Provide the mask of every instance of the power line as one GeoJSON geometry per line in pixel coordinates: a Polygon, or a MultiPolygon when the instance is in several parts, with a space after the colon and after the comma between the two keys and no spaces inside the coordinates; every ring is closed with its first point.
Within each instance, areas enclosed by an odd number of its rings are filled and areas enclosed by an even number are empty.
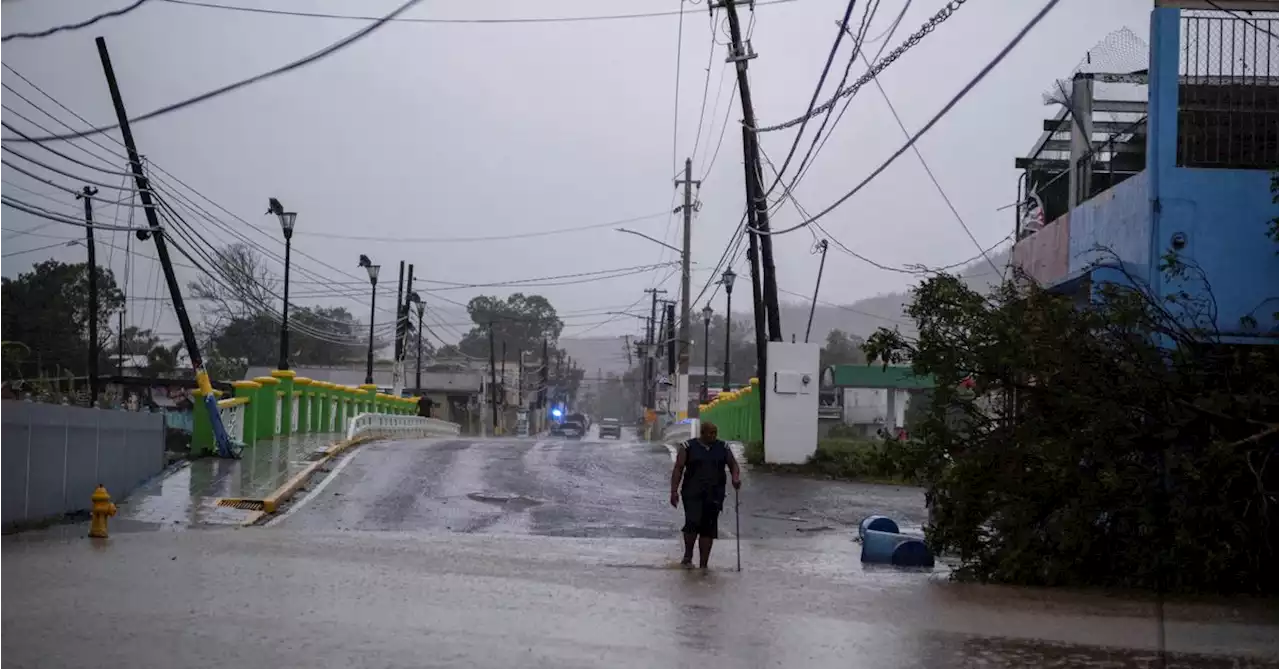
{"type": "Polygon", "coordinates": [[[586,225],[539,231],[498,235],[432,238],[428,237],[395,237],[356,235],[350,235],[338,233],[308,232],[307,236],[312,237],[361,241],[405,243],[460,243],[487,242],[550,236],[601,228],[610,227],[670,216],[670,211],[664,211],[635,217],[586,225]]]}
{"type": "Polygon", "coordinates": [[[138,232],[136,231],[149,231],[151,228],[138,228],[100,223],[89,224],[82,220],[72,218],[44,208],[12,198],[6,195],[0,195],[0,201],[5,206],[42,218],[52,221],[72,225],[83,228],[90,227],[101,230],[138,232]]]}
{"type": "Polygon", "coordinates": [[[7,258],[19,255],[41,251],[61,247],[67,247],[75,245],[82,240],[71,239],[64,242],[46,245],[28,249],[0,254],[0,257],[7,258]]]}
{"type": "MultiPolygon", "coordinates": [[[[813,111],[829,73],[840,45],[846,33],[848,24],[857,0],[848,0],[837,36],[832,44],[818,80],[796,134],[773,183],[765,190],[761,197],[766,198],[777,186],[795,154],[803,135],[809,119],[813,115],[813,111]]],[[[869,12],[874,6],[878,6],[878,0],[870,0],[866,5],[863,15],[862,24],[866,24],[869,12]]],[[[855,44],[855,52],[859,45],[855,44]]]]}
{"type": "MultiPolygon", "coordinates": [[[[854,94],[846,97],[845,102],[825,136],[821,133],[829,124],[834,105],[826,111],[823,122],[809,147],[797,173],[788,186],[787,194],[792,193],[812,168],[817,158],[853,102],[854,94]]],[[[866,42],[865,32],[870,26],[870,21],[865,21],[860,29],[861,38],[855,38],[854,48],[838,89],[843,88],[856,58],[862,51],[866,42]]],[[[907,0],[889,28],[881,36],[885,41],[877,52],[873,60],[878,60],[888,44],[887,39],[894,34],[912,3],[912,0],[907,0]]],[[[781,196],[776,204],[780,207],[783,198],[781,196]]]]}
{"type": "MultiPolygon", "coordinates": [[[[943,188],[917,146],[912,144],[911,148],[932,183],[940,196],[975,247],[979,249],[983,258],[999,273],[999,269],[982,248],[972,231],[943,188]]],[[[910,134],[883,86],[877,76],[873,80],[905,138],[910,139],[910,134]]],[[[870,62],[863,53],[863,59],[870,68],[870,62]]]]}
{"type": "MultiPolygon", "coordinates": [[[[359,41],[386,25],[389,21],[417,4],[421,0],[407,0],[396,9],[367,26],[308,56],[291,62],[285,65],[160,108],[128,120],[134,124],[154,118],[203,102],[213,99],[247,86],[267,80],[313,63],[334,54],[359,41]]],[[[113,130],[119,127],[119,123],[98,127],[76,133],[21,140],[39,142],[44,141],[65,140],[90,136],[113,130]]]]}
{"type": "MultiPolygon", "coordinates": [[[[822,305],[881,320],[898,323],[909,323],[906,320],[878,315],[870,312],[857,309],[851,307],[817,299],[815,301],[822,305]]],[[[779,292],[803,299],[807,301],[814,299],[811,295],[806,295],[782,289],[779,289],[779,292]]]]}
{"type": "Polygon", "coordinates": [[[675,89],[674,96],[674,112],[672,138],[672,162],[673,170],[677,169],[679,115],[681,72],[684,10],[684,0],[679,0],[679,17],[677,33],[677,43],[674,84],[675,89]]]}
{"type": "Polygon", "coordinates": [[[849,96],[855,93],[873,77],[880,73],[907,51],[919,43],[923,38],[951,16],[967,0],[949,0],[946,6],[927,20],[920,28],[851,85],[847,88],[840,90],[827,101],[809,110],[807,114],[782,123],[753,129],[759,133],[781,130],[803,123],[816,114],[824,112],[840,98],[849,96]]]}
{"type": "MultiPolygon", "coordinates": [[[[483,19],[479,18],[460,18],[456,19],[438,18],[397,17],[389,20],[404,23],[472,25],[563,23],[623,20],[678,16],[683,13],[683,9],[679,11],[646,12],[622,14],[554,17],[520,17],[483,19]]],[[[378,17],[369,16],[261,8],[219,4],[194,0],[164,0],[169,3],[199,7],[264,14],[310,18],[365,21],[378,19],[378,17]]],[[[760,0],[755,6],[775,5],[793,2],[797,0],[760,0]]]]}
{"type": "MultiPolygon", "coordinates": [[[[814,216],[792,227],[776,231],[765,231],[751,230],[749,234],[774,235],[783,234],[806,227],[835,209],[861,190],[884,171],[891,164],[912,146],[972,90],[997,65],[1008,55],[1060,0],[1049,0],[1042,8],[988,64],[967,84],[936,114],[900,148],[851,190],[814,216]]],[[[951,0],[958,3],[962,0],[951,0]]]]}
{"type": "MultiPolygon", "coordinates": [[[[836,132],[836,128],[845,117],[845,115],[854,102],[855,92],[845,98],[845,105],[840,108],[840,114],[836,114],[836,119],[831,128],[814,149],[807,166],[801,161],[800,171],[796,174],[796,178],[791,180],[790,188],[793,193],[796,187],[809,173],[822,150],[827,147],[827,143],[836,132]]],[[[890,27],[873,41],[885,40],[876,52],[876,58],[871,59],[878,61],[888,45],[888,41],[897,31],[911,6],[912,0],[906,0],[890,27]]],[[[869,40],[864,35],[862,46],[869,40]]],[[[827,118],[831,118],[831,110],[827,110],[827,118]]],[[[858,55],[860,50],[855,50],[853,55],[858,55]]],[[[852,64],[852,55],[849,63],[852,64]]],[[[822,125],[826,125],[825,119],[822,125]]],[[[842,81],[841,87],[845,85],[842,81]]]]}
{"type": "Polygon", "coordinates": [[[104,19],[122,16],[131,12],[145,4],[149,0],[137,0],[131,4],[122,8],[102,13],[80,22],[53,27],[42,31],[32,32],[13,33],[0,37],[0,42],[7,42],[14,39],[33,39],[46,37],[60,32],[78,30],[92,25],[104,19]]]}

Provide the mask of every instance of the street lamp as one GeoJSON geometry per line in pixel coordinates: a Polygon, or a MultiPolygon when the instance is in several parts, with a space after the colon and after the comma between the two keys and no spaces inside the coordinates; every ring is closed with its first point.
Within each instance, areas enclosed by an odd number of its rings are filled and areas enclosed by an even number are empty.
{"type": "Polygon", "coordinates": [[[422,367],[421,363],[422,351],[422,328],[425,305],[416,291],[411,291],[408,300],[409,303],[416,304],[417,310],[417,345],[415,379],[415,392],[422,395],[421,380],[421,375],[422,367]]]}
{"type": "Polygon", "coordinates": [[[721,280],[726,292],[726,326],[722,390],[730,391],[730,342],[732,319],[731,302],[732,288],[736,275],[730,267],[723,272],[721,280]]]}
{"type": "Polygon", "coordinates": [[[373,264],[369,258],[361,254],[359,265],[367,270],[371,285],[371,300],[370,313],[369,336],[366,370],[365,384],[373,384],[374,346],[374,330],[376,310],[376,288],[380,265],[373,264]]]}
{"type": "Polygon", "coordinates": [[[701,402],[705,403],[708,398],[709,384],[708,380],[709,376],[709,359],[710,355],[709,342],[709,328],[713,313],[713,310],[709,303],[701,310],[704,317],[704,371],[701,392],[701,402]]]}
{"type": "Polygon", "coordinates": [[[284,286],[279,350],[278,369],[283,370],[289,370],[288,354],[289,350],[289,323],[288,319],[291,258],[291,241],[296,221],[297,213],[285,211],[277,199],[271,197],[269,213],[274,213],[278,217],[286,244],[286,250],[284,268],[284,286]]]}

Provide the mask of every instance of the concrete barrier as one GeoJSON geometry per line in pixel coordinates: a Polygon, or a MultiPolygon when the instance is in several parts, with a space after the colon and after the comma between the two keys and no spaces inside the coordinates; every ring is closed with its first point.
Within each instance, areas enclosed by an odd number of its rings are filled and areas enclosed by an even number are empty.
{"type": "Polygon", "coordinates": [[[347,431],[347,440],[370,436],[397,437],[441,437],[458,436],[461,428],[458,424],[426,417],[369,413],[362,413],[350,419],[347,431]]]}
{"type": "Polygon", "coordinates": [[[895,520],[882,516],[868,516],[859,525],[859,533],[862,545],[861,559],[862,563],[883,564],[907,567],[933,567],[935,563],[934,556],[921,538],[901,534],[895,520]]]}

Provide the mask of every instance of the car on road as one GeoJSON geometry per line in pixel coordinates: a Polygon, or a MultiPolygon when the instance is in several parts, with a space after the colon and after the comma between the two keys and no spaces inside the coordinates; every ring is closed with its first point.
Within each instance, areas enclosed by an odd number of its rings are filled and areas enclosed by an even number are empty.
{"type": "Polygon", "coordinates": [[[617,439],[621,439],[621,424],[619,420],[615,418],[605,418],[600,421],[599,434],[600,438],[611,437],[617,439]]]}
{"type": "Polygon", "coordinates": [[[566,438],[575,439],[580,439],[585,435],[586,429],[582,422],[571,420],[566,420],[560,424],[560,434],[566,438]]]}
{"type": "Polygon", "coordinates": [[[561,436],[562,424],[561,422],[552,422],[550,425],[550,429],[549,431],[551,436],[561,436]]]}

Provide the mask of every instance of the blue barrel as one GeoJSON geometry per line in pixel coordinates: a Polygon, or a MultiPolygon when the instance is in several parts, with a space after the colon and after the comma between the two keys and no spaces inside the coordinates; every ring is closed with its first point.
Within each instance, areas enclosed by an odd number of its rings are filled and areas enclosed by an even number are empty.
{"type": "Polygon", "coordinates": [[[886,532],[868,528],[863,534],[861,559],[863,563],[884,564],[908,567],[934,567],[934,557],[921,539],[893,532],[886,532]]]}
{"type": "Polygon", "coordinates": [[[859,537],[865,539],[866,530],[873,530],[897,534],[900,530],[899,526],[889,517],[877,515],[872,515],[865,518],[859,525],[859,537]]]}

